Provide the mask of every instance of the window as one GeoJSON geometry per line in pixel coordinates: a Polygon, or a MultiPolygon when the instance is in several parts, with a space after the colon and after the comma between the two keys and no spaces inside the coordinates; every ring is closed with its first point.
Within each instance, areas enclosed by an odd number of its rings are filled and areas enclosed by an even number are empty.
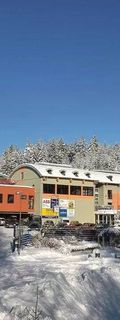
{"type": "Polygon", "coordinates": [[[90,172],[86,172],[85,174],[89,179],[90,177],[90,172]]]}
{"type": "Polygon", "coordinates": [[[98,188],[95,188],[95,194],[97,195],[99,191],[98,192],[98,188]]]}
{"type": "Polygon", "coordinates": [[[57,185],[57,194],[68,194],[68,186],[66,185],[57,185]]]}
{"type": "Polygon", "coordinates": [[[79,186],[70,186],[70,194],[73,195],[81,195],[81,187],[79,186]]]}
{"type": "Polygon", "coordinates": [[[74,171],[73,173],[77,178],[79,175],[78,171],[74,171]]]}
{"type": "Polygon", "coordinates": [[[112,181],[113,177],[114,176],[110,175],[106,177],[111,181],[112,181]]]}
{"type": "Polygon", "coordinates": [[[98,202],[98,197],[95,196],[95,203],[97,206],[98,202]]]}
{"type": "Polygon", "coordinates": [[[93,187],[83,187],[83,195],[86,196],[93,196],[93,187]]]}
{"type": "Polygon", "coordinates": [[[47,193],[54,194],[55,192],[55,185],[53,184],[43,184],[43,193],[47,193]]]}
{"type": "Polygon", "coordinates": [[[66,173],[65,170],[61,170],[60,173],[65,176],[66,173]]]}
{"type": "Polygon", "coordinates": [[[3,201],[3,194],[0,194],[0,203],[4,202],[3,201]]]}
{"type": "Polygon", "coordinates": [[[28,208],[30,209],[34,209],[34,197],[30,195],[29,194],[28,201],[28,208]]]}
{"type": "Polygon", "coordinates": [[[110,224],[110,217],[111,216],[107,215],[107,223],[110,224]]]}
{"type": "Polygon", "coordinates": [[[24,172],[21,172],[21,180],[25,179],[24,178],[24,172]]]}
{"type": "Polygon", "coordinates": [[[95,223],[98,224],[98,215],[95,215],[95,223]]]}
{"type": "Polygon", "coordinates": [[[8,194],[8,198],[7,202],[10,203],[14,203],[14,195],[12,194],[8,194]]]}
{"type": "Polygon", "coordinates": [[[52,170],[51,169],[47,169],[48,174],[52,174],[52,170]]]}
{"type": "Polygon", "coordinates": [[[108,199],[112,199],[112,190],[108,190],[108,199]]]}
{"type": "Polygon", "coordinates": [[[114,215],[111,215],[111,224],[114,225],[114,215]]]}
{"type": "Polygon", "coordinates": [[[106,215],[103,215],[103,223],[106,224],[106,215]]]}

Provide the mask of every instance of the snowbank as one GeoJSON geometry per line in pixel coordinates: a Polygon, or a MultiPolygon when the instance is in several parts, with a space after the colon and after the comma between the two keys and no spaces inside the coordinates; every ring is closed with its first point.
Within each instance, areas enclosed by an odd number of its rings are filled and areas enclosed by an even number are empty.
{"type": "MultiPolygon", "coordinates": [[[[32,247],[26,248],[22,251],[20,256],[16,253],[12,255],[9,249],[10,241],[10,234],[8,235],[6,229],[0,229],[0,239],[2,239],[3,247],[1,254],[5,253],[0,261],[0,320],[15,320],[14,313],[19,313],[26,308],[30,311],[35,311],[37,287],[38,289],[38,310],[42,311],[41,315],[42,319],[51,320],[102,320],[118,320],[120,316],[119,298],[120,294],[120,264],[119,259],[114,259],[114,251],[101,250],[101,258],[95,258],[94,253],[89,259],[86,251],[74,254],[70,253],[66,255],[57,250],[52,250],[48,247],[32,247]],[[11,313],[12,319],[9,313],[13,309],[11,313]]],[[[81,243],[85,248],[87,244],[85,243],[81,243]]]]}

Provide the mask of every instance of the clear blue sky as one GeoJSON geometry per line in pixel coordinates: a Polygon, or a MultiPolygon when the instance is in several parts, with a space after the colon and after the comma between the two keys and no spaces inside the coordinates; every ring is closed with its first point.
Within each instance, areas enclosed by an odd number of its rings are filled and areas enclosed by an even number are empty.
{"type": "Polygon", "coordinates": [[[120,142],[120,0],[23,0],[19,1],[15,0],[5,0],[0,2],[0,107],[1,112],[0,117],[0,153],[12,144],[16,144],[23,149],[27,141],[36,142],[41,139],[48,140],[55,138],[62,138],[67,142],[71,142],[83,136],[87,139],[92,138],[93,134],[97,136],[99,141],[109,143],[115,143],[120,142]]]}

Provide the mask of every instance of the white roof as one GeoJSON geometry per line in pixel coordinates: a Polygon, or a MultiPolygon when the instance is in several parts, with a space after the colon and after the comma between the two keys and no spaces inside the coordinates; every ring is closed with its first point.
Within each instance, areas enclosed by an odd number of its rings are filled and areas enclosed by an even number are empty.
{"type": "Polygon", "coordinates": [[[15,185],[11,184],[1,184],[0,182],[0,187],[8,187],[17,188],[15,187],[24,188],[34,188],[32,186],[28,186],[20,185],[16,184],[18,185],[14,184],[15,185]]]}
{"type": "Polygon", "coordinates": [[[37,163],[33,164],[29,163],[25,163],[25,164],[20,165],[16,168],[12,174],[17,170],[24,167],[29,168],[30,168],[35,171],[41,177],[52,177],[65,178],[81,180],[97,181],[101,183],[114,184],[120,184],[120,173],[118,172],[104,171],[90,171],[86,169],[82,169],[71,167],[73,166],[63,164],[45,163],[37,163]]]}

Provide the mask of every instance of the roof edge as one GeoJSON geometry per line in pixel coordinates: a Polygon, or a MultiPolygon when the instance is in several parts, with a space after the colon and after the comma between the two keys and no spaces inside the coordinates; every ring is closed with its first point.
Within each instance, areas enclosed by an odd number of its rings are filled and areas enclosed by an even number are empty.
{"type": "Polygon", "coordinates": [[[39,171],[39,170],[36,169],[34,165],[34,164],[33,164],[26,163],[22,164],[18,166],[14,169],[10,175],[10,179],[14,173],[19,169],[22,168],[20,169],[25,168],[30,168],[31,169],[38,174],[39,177],[43,177],[42,176],[39,171]]]}

